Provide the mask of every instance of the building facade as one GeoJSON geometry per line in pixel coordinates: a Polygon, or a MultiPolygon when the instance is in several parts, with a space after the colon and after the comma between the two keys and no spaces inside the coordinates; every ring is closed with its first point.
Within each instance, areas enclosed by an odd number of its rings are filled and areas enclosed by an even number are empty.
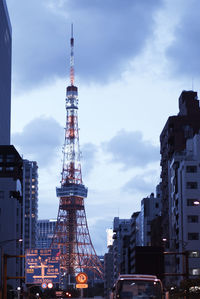
{"type": "Polygon", "coordinates": [[[108,250],[108,251],[104,256],[104,298],[109,299],[110,297],[110,293],[114,284],[114,280],[113,265],[113,245],[109,245],[108,250]]]}
{"type": "MultiPolygon", "coordinates": [[[[187,256],[183,254],[178,255],[171,259],[172,260],[171,269],[172,273],[188,273],[190,278],[198,278],[200,274],[200,234],[199,230],[200,216],[200,199],[199,195],[200,193],[200,134],[196,134],[192,139],[188,139],[186,143],[186,148],[184,151],[174,154],[171,162],[169,166],[170,180],[170,190],[169,188],[170,198],[169,212],[170,218],[170,236],[169,243],[170,251],[175,251],[180,253],[184,253],[188,252],[188,263],[186,260],[187,256]],[[188,269],[186,268],[188,264],[188,269]]],[[[184,277],[177,276],[177,283],[184,277]]]]}
{"type": "Polygon", "coordinates": [[[126,268],[128,264],[129,267],[128,259],[129,261],[129,247],[131,228],[131,219],[120,219],[119,217],[115,217],[114,219],[113,226],[113,233],[114,231],[113,240],[113,270],[114,282],[118,277],[119,273],[124,273],[128,271],[126,268]]]}
{"type": "Polygon", "coordinates": [[[143,246],[151,246],[151,226],[152,220],[153,220],[161,215],[161,199],[157,193],[155,198],[154,193],[151,193],[149,197],[144,198],[141,202],[141,208],[140,221],[141,225],[140,229],[141,241],[138,245],[143,246]]]}
{"type": "Polygon", "coordinates": [[[140,242],[141,238],[140,229],[141,225],[140,216],[141,213],[140,212],[136,212],[132,214],[131,219],[131,226],[130,243],[130,258],[129,262],[130,266],[130,273],[134,274],[136,270],[135,265],[136,267],[135,254],[136,254],[135,250],[136,246],[138,246],[142,243],[140,242]]]}
{"type": "Polygon", "coordinates": [[[1,106],[0,113],[0,145],[10,145],[10,125],[11,103],[11,57],[12,37],[11,26],[9,17],[5,0],[1,0],[0,3],[0,108],[1,106]]]}
{"type": "Polygon", "coordinates": [[[168,177],[169,163],[174,153],[179,152],[184,150],[186,146],[186,140],[192,137],[199,132],[200,126],[200,113],[199,102],[197,98],[197,92],[191,91],[183,91],[179,98],[179,111],[178,115],[169,117],[164,127],[160,136],[161,167],[161,172],[162,204],[162,223],[163,237],[169,239],[169,184],[168,177]]]}
{"type": "MultiPolygon", "coordinates": [[[[2,253],[14,255],[24,255],[26,249],[35,247],[36,243],[36,227],[38,210],[37,206],[38,202],[38,196],[37,198],[38,189],[37,166],[36,162],[31,162],[27,160],[23,160],[13,145],[1,145],[0,148],[0,246],[2,253]]],[[[24,276],[24,270],[25,262],[24,258],[17,257],[8,259],[8,276],[17,277],[24,276]]],[[[11,285],[13,289],[20,286],[20,280],[18,279],[8,280],[8,285],[11,285]]]]}
{"type": "Polygon", "coordinates": [[[36,244],[37,248],[49,248],[51,244],[54,232],[56,225],[57,220],[55,219],[49,219],[43,220],[39,219],[37,223],[37,240],[36,244]]]}

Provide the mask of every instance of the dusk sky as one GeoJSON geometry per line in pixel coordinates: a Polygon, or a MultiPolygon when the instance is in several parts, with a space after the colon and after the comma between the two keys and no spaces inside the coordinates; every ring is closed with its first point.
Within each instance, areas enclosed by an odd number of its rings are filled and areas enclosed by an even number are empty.
{"type": "Polygon", "coordinates": [[[59,200],[56,196],[55,188],[60,185],[62,166],[62,148],[64,141],[64,132],[66,112],[65,107],[65,89],[69,83],[70,28],[73,21],[75,44],[75,84],[79,89],[79,113],[80,143],[82,154],[82,170],[84,184],[89,188],[88,197],[85,201],[87,218],[93,243],[98,254],[106,253],[106,228],[112,228],[113,217],[130,218],[133,212],[140,210],[141,200],[155,190],[156,186],[160,181],[160,169],[159,136],[168,117],[178,113],[178,98],[182,90],[199,90],[200,82],[200,20],[199,16],[200,0],[27,0],[7,0],[12,27],[13,44],[12,95],[12,142],[24,159],[37,160],[39,168],[39,219],[57,218],[59,200]]]}

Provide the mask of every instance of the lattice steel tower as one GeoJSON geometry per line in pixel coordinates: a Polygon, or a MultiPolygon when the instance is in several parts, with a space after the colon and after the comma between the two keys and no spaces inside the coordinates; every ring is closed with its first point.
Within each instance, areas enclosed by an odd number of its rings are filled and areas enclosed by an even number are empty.
{"type": "Polygon", "coordinates": [[[101,263],[92,244],[88,228],[84,204],[84,200],[87,196],[87,188],[83,185],[82,178],[80,158],[79,136],[78,119],[78,88],[74,84],[74,49],[73,26],[72,27],[72,33],[70,41],[71,48],[70,63],[70,79],[71,85],[66,88],[66,117],[65,140],[63,154],[64,152],[61,186],[55,189],[59,198],[59,208],[56,228],[52,242],[52,246],[60,249],[60,260],[61,272],[66,274],[70,279],[80,272],[93,272],[97,276],[102,277],[103,273],[101,263]]]}

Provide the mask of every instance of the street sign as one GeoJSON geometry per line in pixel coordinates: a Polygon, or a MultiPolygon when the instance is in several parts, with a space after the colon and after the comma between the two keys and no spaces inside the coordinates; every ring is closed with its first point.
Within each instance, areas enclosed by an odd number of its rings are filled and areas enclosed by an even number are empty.
{"type": "Polygon", "coordinates": [[[41,287],[44,289],[48,288],[47,287],[47,283],[43,282],[45,283],[42,283],[41,287]]]}
{"type": "Polygon", "coordinates": [[[26,284],[41,284],[46,283],[48,286],[48,283],[59,283],[59,250],[57,249],[30,249],[26,250],[26,267],[25,280],[26,284]]]}
{"type": "Polygon", "coordinates": [[[76,279],[77,283],[80,284],[82,283],[83,284],[87,282],[88,278],[87,274],[83,272],[81,272],[77,274],[76,279]]]}
{"type": "Polygon", "coordinates": [[[88,288],[88,284],[84,284],[83,283],[79,284],[76,284],[76,288],[88,288]]]}
{"type": "Polygon", "coordinates": [[[49,289],[53,288],[53,284],[52,283],[48,283],[48,285],[47,285],[49,289]]]}

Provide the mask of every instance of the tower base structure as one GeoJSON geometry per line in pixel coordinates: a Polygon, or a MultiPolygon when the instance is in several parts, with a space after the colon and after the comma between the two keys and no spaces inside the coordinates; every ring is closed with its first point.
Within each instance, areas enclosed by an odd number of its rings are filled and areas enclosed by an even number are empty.
{"type": "Polygon", "coordinates": [[[59,210],[56,227],[56,234],[55,234],[52,242],[53,246],[60,249],[60,258],[61,280],[64,280],[67,285],[75,283],[75,278],[79,272],[83,272],[87,274],[89,278],[96,279],[103,279],[103,267],[98,257],[92,244],[87,223],[86,215],[84,205],[84,200],[83,196],[87,196],[87,189],[84,185],[70,184],[56,189],[57,191],[57,195],[60,199],[59,210]]]}

